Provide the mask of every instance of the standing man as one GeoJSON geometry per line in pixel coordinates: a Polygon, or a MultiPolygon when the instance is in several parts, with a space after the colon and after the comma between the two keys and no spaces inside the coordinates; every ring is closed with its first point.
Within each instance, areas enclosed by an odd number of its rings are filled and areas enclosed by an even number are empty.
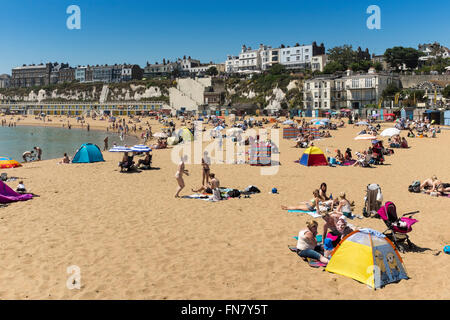
{"type": "Polygon", "coordinates": [[[104,140],[104,151],[108,150],[108,138],[109,140],[108,135],[104,140]]]}
{"type": "Polygon", "coordinates": [[[41,159],[42,157],[42,149],[40,147],[36,147],[35,145],[34,149],[37,153],[38,162],[39,161],[43,160],[41,159]]]}

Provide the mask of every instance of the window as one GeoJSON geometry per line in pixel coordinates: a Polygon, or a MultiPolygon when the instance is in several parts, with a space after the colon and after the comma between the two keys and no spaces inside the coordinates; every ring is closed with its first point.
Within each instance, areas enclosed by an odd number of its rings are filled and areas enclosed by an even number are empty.
{"type": "Polygon", "coordinates": [[[309,59],[309,55],[305,55],[305,60],[309,59]]]}
{"type": "Polygon", "coordinates": [[[319,87],[318,82],[313,83],[315,84],[315,88],[318,88],[319,87]]]}
{"type": "Polygon", "coordinates": [[[300,56],[297,56],[296,59],[298,62],[300,60],[300,56]]]}
{"type": "Polygon", "coordinates": [[[359,88],[359,81],[357,80],[352,80],[352,88],[359,88]]]}
{"type": "Polygon", "coordinates": [[[325,100],[324,105],[324,107],[327,108],[327,102],[325,100]]]}
{"type": "Polygon", "coordinates": [[[307,88],[309,91],[310,87],[310,83],[307,83],[307,88]]]}
{"type": "Polygon", "coordinates": [[[315,92],[314,95],[315,98],[318,98],[318,92],[315,92]]]}
{"type": "Polygon", "coordinates": [[[324,98],[327,98],[327,92],[325,90],[324,94],[324,98]]]}
{"type": "Polygon", "coordinates": [[[289,62],[290,61],[290,57],[288,57],[285,59],[289,62]]]}
{"type": "Polygon", "coordinates": [[[367,88],[371,88],[372,86],[372,79],[365,79],[365,87],[367,88]]]}

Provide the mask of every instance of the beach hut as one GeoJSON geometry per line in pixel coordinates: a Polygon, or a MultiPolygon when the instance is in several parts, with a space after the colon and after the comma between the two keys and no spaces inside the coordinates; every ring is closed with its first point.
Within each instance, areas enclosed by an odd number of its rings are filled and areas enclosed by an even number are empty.
{"type": "Polygon", "coordinates": [[[443,119],[444,117],[444,125],[449,126],[450,126],[450,111],[445,111],[444,114],[443,119]]]}
{"type": "Polygon", "coordinates": [[[89,143],[88,143],[81,145],[81,146],[77,151],[74,157],[73,158],[72,163],[87,163],[100,162],[104,161],[102,154],[99,147],[97,145],[89,143]]]}
{"type": "Polygon", "coordinates": [[[314,146],[305,150],[305,151],[300,159],[300,164],[306,166],[324,166],[328,165],[328,161],[323,152],[320,148],[314,146]]]}
{"type": "Polygon", "coordinates": [[[334,273],[346,276],[365,284],[374,289],[380,288],[390,283],[397,282],[403,279],[408,279],[407,273],[402,260],[398,252],[392,242],[383,234],[377,231],[370,229],[361,229],[351,233],[344,238],[332,252],[332,256],[325,270],[334,273]]]}

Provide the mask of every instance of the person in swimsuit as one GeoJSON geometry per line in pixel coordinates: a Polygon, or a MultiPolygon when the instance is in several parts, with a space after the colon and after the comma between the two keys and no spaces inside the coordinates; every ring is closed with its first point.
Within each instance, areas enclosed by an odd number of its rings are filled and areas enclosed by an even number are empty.
{"type": "Polygon", "coordinates": [[[319,205],[321,202],[321,200],[319,196],[319,191],[317,188],[313,193],[314,197],[312,200],[305,202],[300,203],[300,205],[296,206],[292,206],[290,207],[282,205],[281,208],[284,210],[298,210],[311,211],[315,211],[318,213],[320,212],[320,208],[319,205]]]}
{"type": "Polygon", "coordinates": [[[450,193],[450,183],[441,183],[436,185],[436,192],[438,192],[442,195],[450,193]]]}
{"type": "Polygon", "coordinates": [[[428,193],[432,192],[436,187],[438,185],[442,183],[436,176],[437,175],[434,175],[430,178],[425,180],[420,186],[420,190],[425,192],[428,193]]]}
{"type": "Polygon", "coordinates": [[[175,198],[179,198],[179,194],[181,191],[185,186],[185,184],[183,178],[183,174],[187,174],[185,175],[189,176],[189,174],[188,170],[185,169],[185,164],[184,162],[187,158],[187,156],[183,156],[182,155],[181,160],[178,166],[178,170],[175,175],[178,185],[179,186],[175,195],[175,198]]]}
{"type": "Polygon", "coordinates": [[[306,223],[307,229],[299,231],[297,246],[297,253],[300,257],[305,258],[309,258],[317,260],[325,264],[327,264],[329,260],[321,254],[319,252],[320,248],[317,244],[316,238],[318,225],[317,221],[309,221],[306,223]]]}
{"type": "Polygon", "coordinates": [[[340,199],[338,207],[336,208],[334,212],[349,217],[353,216],[352,215],[352,211],[350,202],[346,199],[346,194],[343,192],[341,192],[339,196],[340,199]]]}
{"type": "Polygon", "coordinates": [[[205,160],[205,158],[202,158],[202,185],[204,186],[208,184],[209,183],[209,179],[210,169],[209,165],[205,160]]]}
{"type": "Polygon", "coordinates": [[[340,216],[342,217],[338,218],[336,223],[335,224],[335,230],[331,232],[331,237],[329,236],[325,238],[324,243],[324,256],[329,258],[334,248],[339,244],[341,240],[349,234],[355,230],[352,227],[347,224],[347,221],[345,216],[340,216]]]}

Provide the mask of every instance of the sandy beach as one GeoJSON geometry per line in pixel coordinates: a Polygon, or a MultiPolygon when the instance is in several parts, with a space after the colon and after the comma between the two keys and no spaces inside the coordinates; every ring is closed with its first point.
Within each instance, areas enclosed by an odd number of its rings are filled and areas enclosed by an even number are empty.
{"type": "MultiPolygon", "coordinates": [[[[443,247],[450,244],[450,199],[408,192],[408,185],[415,180],[423,180],[435,174],[444,182],[450,182],[450,130],[442,130],[437,139],[407,139],[411,149],[396,149],[394,155],[386,157],[386,165],[372,169],[355,167],[305,167],[293,162],[299,159],[304,149],[293,148],[294,142],[283,139],[280,129],[280,166],[277,174],[266,176],[260,174],[261,168],[248,165],[210,165],[223,186],[243,189],[252,184],[263,191],[248,198],[232,199],[215,203],[198,200],[173,198],[177,187],[174,176],[178,166],[171,161],[171,149],[153,150],[153,166],[159,169],[121,175],[117,164],[122,154],[104,152],[105,163],[58,165],[59,159],[28,163],[19,168],[2,170],[10,176],[22,178],[28,190],[40,196],[30,201],[14,203],[0,209],[0,269],[0,299],[390,299],[450,299],[449,255],[442,252],[443,247]],[[294,205],[312,198],[312,192],[323,182],[327,183],[329,192],[337,195],[344,190],[348,198],[356,203],[355,212],[361,215],[367,185],[374,182],[381,186],[385,201],[394,201],[399,213],[421,210],[409,238],[423,251],[401,254],[410,278],[375,291],[352,279],[310,267],[287,247],[297,243],[294,238],[311,217],[281,210],[280,205],[294,205]],[[81,269],[81,289],[68,290],[66,283],[69,276],[66,269],[74,264],[81,269]],[[278,188],[279,194],[269,194],[273,187],[278,188]]],[[[353,140],[361,129],[347,126],[331,133],[334,137],[316,141],[322,151],[351,148],[353,152],[367,148],[370,142],[353,140]]],[[[201,165],[185,164],[191,175],[185,178],[186,187],[181,194],[190,195],[190,189],[201,187],[201,165]]],[[[387,228],[380,219],[352,220],[355,226],[368,227],[382,232],[387,228]]],[[[108,122],[88,119],[91,129],[105,130],[108,122]]],[[[19,120],[18,125],[40,125],[44,124],[30,116],[25,120],[19,120]]],[[[61,126],[67,119],[54,117],[50,125],[61,126]]],[[[151,119],[153,133],[158,132],[162,125],[151,119]]],[[[18,181],[6,183],[14,189],[18,181]]],[[[317,219],[321,231],[324,221],[317,219]]],[[[385,123],[382,128],[393,126],[385,123]]],[[[76,128],[76,120],[70,121],[76,128]]]]}

